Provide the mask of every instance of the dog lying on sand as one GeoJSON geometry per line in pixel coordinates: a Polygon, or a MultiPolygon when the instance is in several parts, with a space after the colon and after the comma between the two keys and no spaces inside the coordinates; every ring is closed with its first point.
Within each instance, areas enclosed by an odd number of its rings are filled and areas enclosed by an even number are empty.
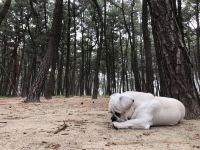
{"type": "Polygon", "coordinates": [[[152,126],[163,125],[175,125],[177,124],[184,118],[185,114],[185,108],[183,104],[179,101],[173,98],[163,97],[157,97],[149,93],[137,92],[133,91],[129,91],[120,94],[116,93],[110,96],[109,107],[109,112],[113,114],[111,118],[114,128],[119,129],[123,128],[142,129],[148,129],[152,126]]]}

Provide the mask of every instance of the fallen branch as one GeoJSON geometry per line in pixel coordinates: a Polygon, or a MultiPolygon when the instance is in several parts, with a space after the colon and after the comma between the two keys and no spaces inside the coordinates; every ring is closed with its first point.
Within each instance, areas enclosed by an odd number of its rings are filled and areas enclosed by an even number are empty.
{"type": "Polygon", "coordinates": [[[8,123],[6,122],[0,122],[1,123],[8,123]]]}
{"type": "Polygon", "coordinates": [[[65,122],[64,120],[63,126],[62,124],[55,132],[54,130],[54,134],[56,134],[62,131],[63,130],[64,130],[68,127],[65,122]]]}

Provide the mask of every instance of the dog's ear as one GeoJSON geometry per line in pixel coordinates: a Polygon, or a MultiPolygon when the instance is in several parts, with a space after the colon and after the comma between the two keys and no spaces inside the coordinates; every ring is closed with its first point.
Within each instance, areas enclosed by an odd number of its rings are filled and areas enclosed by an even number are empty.
{"type": "Polygon", "coordinates": [[[119,100],[120,100],[122,108],[125,110],[129,109],[132,105],[134,103],[134,99],[130,97],[122,95],[123,96],[120,96],[119,100]]]}
{"type": "Polygon", "coordinates": [[[120,93],[115,93],[111,95],[110,98],[108,106],[108,112],[112,113],[113,108],[116,103],[118,100],[120,96],[120,93]]]}
{"type": "Polygon", "coordinates": [[[129,101],[134,102],[134,99],[127,96],[120,96],[119,100],[120,98],[120,101],[129,101]]]}

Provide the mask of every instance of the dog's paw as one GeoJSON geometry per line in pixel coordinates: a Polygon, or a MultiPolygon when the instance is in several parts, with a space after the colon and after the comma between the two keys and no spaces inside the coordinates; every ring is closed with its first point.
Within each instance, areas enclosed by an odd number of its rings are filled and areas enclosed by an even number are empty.
{"type": "Polygon", "coordinates": [[[119,125],[118,124],[120,123],[116,122],[113,122],[113,128],[117,130],[118,128],[119,130],[119,125]]]}

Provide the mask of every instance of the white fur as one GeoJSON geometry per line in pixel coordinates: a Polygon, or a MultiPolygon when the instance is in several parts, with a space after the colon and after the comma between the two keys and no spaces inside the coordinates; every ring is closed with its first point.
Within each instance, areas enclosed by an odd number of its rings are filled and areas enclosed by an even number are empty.
{"type": "Polygon", "coordinates": [[[173,98],[161,97],[155,97],[151,94],[149,93],[137,92],[129,91],[121,94],[118,93],[111,95],[109,103],[109,112],[113,113],[116,112],[120,113],[121,115],[122,116],[118,117],[116,122],[113,122],[114,127],[117,128],[127,128],[148,129],[154,125],[175,125],[181,121],[184,118],[185,114],[185,108],[183,104],[179,101],[173,98]]]}

